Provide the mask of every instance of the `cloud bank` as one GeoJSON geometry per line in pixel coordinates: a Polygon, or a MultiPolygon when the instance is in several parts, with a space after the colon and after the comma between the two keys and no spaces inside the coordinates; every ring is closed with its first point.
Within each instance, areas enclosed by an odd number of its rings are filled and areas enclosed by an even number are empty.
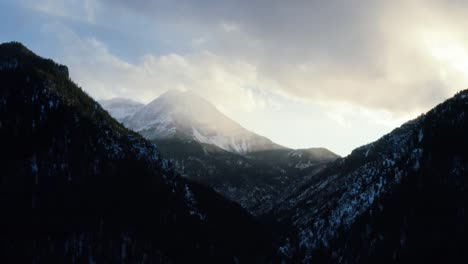
{"type": "Polygon", "coordinates": [[[345,101],[371,108],[384,109],[395,112],[426,109],[434,104],[466,86],[466,42],[468,35],[464,29],[468,22],[462,11],[468,7],[463,1],[402,1],[288,1],[141,1],[106,1],[149,17],[155,23],[169,24],[180,32],[188,31],[194,38],[195,50],[209,50],[228,59],[242,60],[254,66],[259,77],[269,81],[273,87],[293,96],[315,100],[345,101]]]}
{"type": "Polygon", "coordinates": [[[136,1],[112,0],[21,0],[21,7],[41,17],[46,17],[47,23],[41,24],[41,31],[56,40],[57,46],[51,56],[69,65],[73,77],[95,98],[129,97],[146,103],[169,89],[191,89],[208,99],[224,112],[254,131],[268,136],[282,144],[299,147],[302,141],[313,146],[324,146],[345,154],[358,145],[375,139],[405,119],[428,109],[468,85],[468,33],[465,29],[468,24],[468,19],[463,12],[468,6],[464,1],[449,0],[341,1],[337,0],[323,1],[223,1],[205,0],[199,1],[177,0],[136,1]],[[327,139],[327,131],[344,129],[353,127],[353,131],[335,135],[334,142],[327,139]],[[273,125],[282,122],[297,130],[304,130],[301,135],[273,125]]]}

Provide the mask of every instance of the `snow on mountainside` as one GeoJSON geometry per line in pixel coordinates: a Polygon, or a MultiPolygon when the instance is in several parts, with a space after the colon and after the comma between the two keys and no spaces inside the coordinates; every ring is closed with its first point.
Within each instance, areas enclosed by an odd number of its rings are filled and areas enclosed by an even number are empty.
{"type": "MultiPolygon", "coordinates": [[[[176,138],[194,140],[202,143],[213,144],[225,150],[238,153],[245,153],[264,150],[277,149],[282,149],[283,147],[274,143],[270,140],[247,130],[237,123],[217,110],[215,106],[191,91],[170,90],[146,105],[140,108],[134,113],[120,119],[127,127],[141,134],[149,140],[155,140],[176,138]]],[[[104,104],[102,106],[118,119],[123,115],[121,109],[113,107],[109,107],[104,104]]]]}
{"type": "Polygon", "coordinates": [[[118,120],[121,121],[126,118],[133,115],[136,112],[142,107],[144,106],[144,104],[129,99],[123,98],[111,98],[113,99],[99,101],[99,102],[103,108],[109,110],[107,111],[111,112],[113,117],[118,120]]]}

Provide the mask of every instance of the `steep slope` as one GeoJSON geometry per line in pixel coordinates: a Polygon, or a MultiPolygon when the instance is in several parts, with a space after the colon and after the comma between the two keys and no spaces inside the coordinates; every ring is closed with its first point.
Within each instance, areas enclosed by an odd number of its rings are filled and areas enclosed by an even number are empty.
{"type": "Polygon", "coordinates": [[[279,202],[269,217],[276,220],[276,228],[286,227],[283,243],[278,252],[284,259],[294,262],[378,263],[399,262],[407,263],[442,262],[452,262],[465,263],[468,259],[465,249],[468,244],[468,233],[466,228],[468,207],[468,113],[468,90],[465,90],[422,116],[405,124],[373,143],[354,150],[349,156],[338,160],[331,166],[314,176],[294,192],[279,202]]]}
{"type": "MultiPolygon", "coordinates": [[[[291,185],[296,185],[308,178],[311,174],[316,173],[326,167],[326,164],[337,158],[328,159],[324,156],[317,160],[308,159],[306,167],[301,163],[291,162],[270,162],[262,158],[256,159],[227,151],[213,145],[198,142],[193,140],[187,141],[176,139],[154,141],[160,148],[165,157],[169,158],[176,169],[185,177],[212,187],[226,197],[239,203],[250,212],[255,215],[259,215],[271,209],[277,198],[281,196],[283,190],[291,185]]],[[[263,157],[259,152],[257,157],[263,157]]],[[[295,152],[288,149],[288,153],[295,152]]]]}
{"type": "MultiPolygon", "coordinates": [[[[133,130],[138,132],[150,140],[173,139],[196,140],[202,143],[206,143],[215,145],[225,150],[238,153],[243,153],[271,149],[279,149],[283,148],[270,140],[247,130],[220,112],[209,102],[192,92],[188,91],[170,90],[140,109],[134,114],[122,120],[125,125],[133,130]]],[[[107,110],[113,115],[118,115],[108,108],[107,110]]]]}
{"type": "Polygon", "coordinates": [[[105,109],[111,113],[112,113],[112,115],[116,120],[121,121],[131,116],[144,106],[144,104],[129,99],[121,98],[111,98],[113,99],[99,101],[99,104],[105,109]]]}
{"type": "Polygon", "coordinates": [[[69,79],[67,67],[39,57],[18,43],[0,44],[0,156],[0,212],[0,262],[5,263],[123,263],[161,263],[214,262],[218,263],[241,262],[262,262],[268,253],[268,237],[243,209],[207,188],[187,181],[177,175],[166,160],[161,158],[156,146],[119,124],[69,79]]]}

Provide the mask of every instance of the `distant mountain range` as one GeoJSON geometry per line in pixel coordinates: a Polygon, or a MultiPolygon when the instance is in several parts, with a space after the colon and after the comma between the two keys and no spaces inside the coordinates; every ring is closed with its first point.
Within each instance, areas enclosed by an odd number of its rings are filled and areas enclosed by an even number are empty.
{"type": "Polygon", "coordinates": [[[402,125],[373,143],[357,148],[349,155],[342,158],[325,149],[287,149],[242,128],[199,97],[187,92],[169,92],[147,105],[120,99],[97,103],[70,80],[67,67],[37,56],[18,42],[0,44],[0,248],[0,263],[320,263],[468,263],[468,228],[468,90],[462,91],[421,116],[402,125]],[[113,118],[101,106],[120,119],[129,129],[113,118]]]}

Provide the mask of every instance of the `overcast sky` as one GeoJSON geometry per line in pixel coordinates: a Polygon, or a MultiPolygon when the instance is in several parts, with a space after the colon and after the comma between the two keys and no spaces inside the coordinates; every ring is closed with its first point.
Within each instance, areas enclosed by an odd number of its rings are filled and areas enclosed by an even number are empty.
{"type": "Polygon", "coordinates": [[[349,154],[352,149],[375,140],[403,122],[424,112],[468,85],[468,1],[457,0],[327,1],[285,1],[155,0],[0,0],[0,42],[18,40],[37,53],[69,66],[71,77],[86,91],[96,99],[123,97],[148,102],[169,89],[190,89],[209,100],[223,112],[247,128],[286,146],[295,148],[326,147],[341,155],[349,154]]]}

